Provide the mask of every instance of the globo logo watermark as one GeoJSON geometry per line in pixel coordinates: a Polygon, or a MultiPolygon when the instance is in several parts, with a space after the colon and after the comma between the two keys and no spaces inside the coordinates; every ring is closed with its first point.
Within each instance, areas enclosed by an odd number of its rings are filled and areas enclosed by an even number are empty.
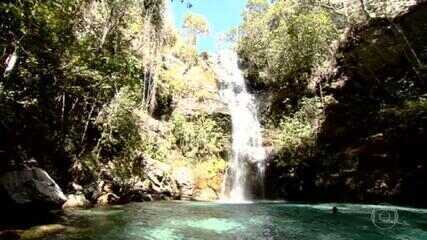
{"type": "Polygon", "coordinates": [[[373,208],[371,214],[371,220],[374,225],[378,228],[382,230],[386,230],[391,229],[398,223],[399,219],[399,217],[398,210],[393,208],[376,208],[378,209],[373,208]]]}

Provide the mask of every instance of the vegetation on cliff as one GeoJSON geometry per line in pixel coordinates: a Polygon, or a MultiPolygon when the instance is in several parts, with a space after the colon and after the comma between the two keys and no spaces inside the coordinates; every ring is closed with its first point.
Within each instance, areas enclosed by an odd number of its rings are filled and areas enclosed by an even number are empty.
{"type": "MultiPolygon", "coordinates": [[[[162,1],[156,1],[145,5],[137,1],[61,1],[61,3],[38,1],[6,1],[1,4],[2,16],[1,32],[6,33],[0,42],[3,49],[13,48],[18,58],[14,68],[2,76],[2,120],[1,134],[8,137],[2,138],[2,149],[6,159],[17,162],[33,157],[42,162],[50,162],[46,158],[56,159],[53,162],[59,166],[69,164],[72,159],[77,158],[97,145],[96,139],[101,135],[104,140],[106,135],[96,130],[100,125],[96,123],[97,116],[102,112],[110,113],[117,110],[114,105],[121,105],[126,97],[130,103],[123,103],[129,107],[142,102],[146,96],[136,93],[148,91],[147,84],[141,84],[145,76],[151,71],[150,67],[155,60],[145,52],[149,42],[158,42],[166,44],[164,34],[160,34],[162,27],[162,1]],[[47,151],[51,152],[51,156],[45,156],[47,151]]],[[[108,123],[105,130],[113,131],[114,126],[124,113],[105,114],[104,118],[111,116],[118,119],[101,120],[108,123]]],[[[127,111],[125,108],[117,111],[127,111]]]]}
{"type": "MultiPolygon", "coordinates": [[[[199,55],[194,44],[188,44],[187,40],[207,31],[205,22],[200,23],[200,17],[192,17],[186,26],[189,35],[182,37],[166,19],[164,0],[127,0],[101,1],[83,0],[35,1],[3,1],[0,5],[1,18],[0,29],[1,66],[0,97],[0,138],[1,173],[24,167],[29,159],[34,159],[54,177],[66,191],[76,192],[75,184],[84,186],[86,198],[93,195],[86,192],[92,185],[113,181],[112,192],[119,193],[148,177],[141,157],[165,163],[173,168],[181,166],[189,166],[193,168],[205,162],[212,168],[203,168],[203,171],[214,171],[214,175],[224,172],[227,145],[229,145],[229,130],[227,117],[215,116],[215,113],[193,110],[191,105],[216,97],[217,85],[208,59],[199,55]],[[189,104],[190,113],[175,111],[183,100],[194,96],[195,100],[189,104]]],[[[110,187],[101,187],[100,191],[109,191],[110,187]]]]}
{"type": "MultiPolygon", "coordinates": [[[[238,49],[252,89],[264,101],[261,106],[262,117],[266,125],[266,142],[273,150],[272,159],[274,163],[270,172],[272,196],[284,196],[296,199],[331,199],[351,201],[399,201],[423,204],[407,197],[414,194],[411,182],[422,177],[426,170],[422,149],[425,144],[425,81],[426,77],[424,65],[426,58],[420,50],[425,44],[420,42],[425,30],[420,16],[425,9],[425,3],[411,9],[407,1],[397,1],[393,3],[366,1],[299,1],[289,0],[272,2],[256,0],[248,2],[243,24],[238,30],[238,49]],[[274,182],[279,178],[284,180],[279,183],[274,182]]],[[[416,184],[425,186],[426,182],[420,179],[416,184]]]]}

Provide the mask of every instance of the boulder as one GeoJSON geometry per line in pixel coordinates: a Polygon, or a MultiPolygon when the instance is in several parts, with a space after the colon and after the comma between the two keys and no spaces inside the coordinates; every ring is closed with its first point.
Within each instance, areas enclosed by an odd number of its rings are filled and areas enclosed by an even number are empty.
{"type": "Polygon", "coordinates": [[[173,178],[170,173],[170,167],[164,163],[148,158],[144,158],[144,164],[143,162],[144,167],[143,172],[144,170],[145,175],[149,181],[145,183],[147,191],[154,194],[158,194],[175,197],[179,196],[179,191],[176,182],[173,178]]]}
{"type": "Polygon", "coordinates": [[[193,195],[194,183],[194,178],[190,168],[185,167],[181,167],[176,169],[173,171],[173,176],[176,182],[179,189],[181,199],[187,200],[191,199],[192,195],[193,195]]]}
{"type": "Polygon", "coordinates": [[[149,201],[147,202],[152,201],[154,200],[154,199],[152,195],[150,194],[143,194],[142,197],[143,202],[144,201],[149,201]]]}
{"type": "Polygon", "coordinates": [[[71,194],[68,196],[68,200],[64,203],[62,207],[63,209],[70,208],[90,208],[91,206],[91,204],[86,198],[83,194],[71,194]]]}
{"type": "Polygon", "coordinates": [[[12,204],[20,207],[45,208],[56,208],[61,206],[67,199],[61,189],[53,179],[49,176],[47,172],[40,168],[36,167],[12,171],[4,173],[0,178],[0,187],[7,196],[9,200],[12,204]]]}
{"type": "Polygon", "coordinates": [[[387,17],[390,18],[394,18],[406,13],[412,8],[418,4],[425,2],[425,0],[399,0],[387,1],[369,0],[364,1],[364,7],[366,12],[370,18],[383,18],[387,17]]]}
{"type": "Polygon", "coordinates": [[[146,179],[147,180],[141,181],[141,180],[137,182],[134,186],[134,189],[142,192],[147,192],[151,190],[151,184],[150,180],[146,179]]]}
{"type": "Polygon", "coordinates": [[[97,205],[100,206],[107,206],[117,204],[120,200],[120,199],[116,194],[112,193],[105,193],[98,197],[97,201],[97,205]]]}
{"type": "Polygon", "coordinates": [[[74,182],[71,184],[71,186],[75,192],[80,193],[84,192],[83,191],[83,187],[80,185],[74,182]]]}

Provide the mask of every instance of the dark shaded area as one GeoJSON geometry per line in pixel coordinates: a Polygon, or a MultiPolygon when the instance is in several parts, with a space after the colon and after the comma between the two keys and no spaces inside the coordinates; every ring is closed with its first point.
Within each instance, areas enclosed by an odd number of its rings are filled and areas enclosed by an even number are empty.
{"type": "MultiPolygon", "coordinates": [[[[50,224],[61,221],[62,211],[50,211],[47,209],[39,209],[17,208],[9,208],[2,211],[2,215],[7,216],[7,218],[5,217],[0,218],[0,231],[4,230],[13,229],[24,229],[29,228],[33,226],[50,224]]],[[[13,236],[2,232],[6,236],[0,235],[0,239],[11,240],[10,236],[13,236]]]]}
{"type": "Polygon", "coordinates": [[[267,187],[272,198],[284,197],[293,200],[362,202],[385,202],[426,207],[427,194],[421,190],[427,188],[427,135],[426,131],[427,121],[427,18],[427,4],[420,4],[407,14],[390,21],[386,19],[373,20],[369,24],[353,27],[346,40],[342,42],[336,55],[335,73],[322,79],[323,94],[332,96],[334,101],[326,105],[325,112],[326,118],[321,127],[318,138],[317,151],[315,156],[297,166],[278,167],[273,160],[267,172],[267,187]]]}

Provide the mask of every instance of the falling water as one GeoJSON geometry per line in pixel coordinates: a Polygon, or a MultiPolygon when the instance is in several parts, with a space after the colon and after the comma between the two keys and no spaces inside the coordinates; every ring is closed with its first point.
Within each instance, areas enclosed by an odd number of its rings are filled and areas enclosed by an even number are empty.
{"type": "Polygon", "coordinates": [[[216,69],[221,85],[221,97],[227,104],[231,114],[232,122],[232,162],[226,177],[223,189],[223,201],[242,202],[246,201],[251,194],[250,189],[254,183],[252,179],[257,179],[259,185],[262,180],[264,173],[266,153],[262,145],[262,130],[259,122],[257,118],[257,111],[255,99],[247,90],[243,76],[238,64],[238,58],[236,53],[230,50],[225,50],[218,53],[216,69]]]}

